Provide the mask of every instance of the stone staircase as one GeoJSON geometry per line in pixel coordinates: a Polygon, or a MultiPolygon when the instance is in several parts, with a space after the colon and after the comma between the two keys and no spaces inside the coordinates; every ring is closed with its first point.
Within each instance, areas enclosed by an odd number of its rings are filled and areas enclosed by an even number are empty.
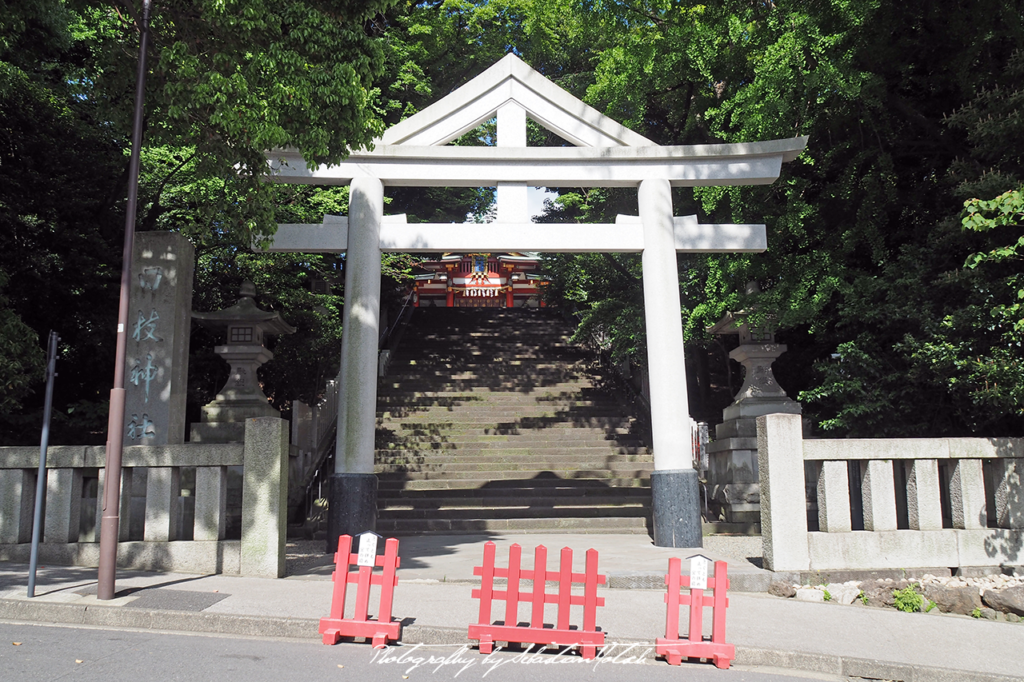
{"type": "Polygon", "coordinates": [[[647,533],[650,510],[650,475],[654,463],[625,404],[615,394],[600,387],[603,383],[591,353],[568,342],[571,330],[555,313],[542,309],[441,309],[418,309],[379,389],[376,465],[379,481],[377,531],[386,534],[419,533],[466,533],[491,531],[599,533],[647,533]]]}

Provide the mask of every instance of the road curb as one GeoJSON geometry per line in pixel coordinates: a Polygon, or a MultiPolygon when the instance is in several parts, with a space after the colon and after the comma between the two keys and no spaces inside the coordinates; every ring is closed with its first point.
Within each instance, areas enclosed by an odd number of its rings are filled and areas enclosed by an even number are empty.
{"type": "MultiPolygon", "coordinates": [[[[166,631],[185,633],[199,633],[318,640],[318,619],[293,618],[163,610],[134,609],[121,607],[34,601],[15,599],[0,599],[0,620],[50,624],[166,631]]],[[[763,667],[821,673],[830,675],[911,682],[1020,682],[1018,677],[904,664],[874,659],[744,646],[737,645],[735,664],[747,667],[763,667]]],[[[411,623],[403,625],[402,644],[453,645],[469,644],[466,627],[433,626],[411,623]]],[[[653,659],[653,641],[616,638],[614,644],[648,646],[647,658],[653,659]]]]}
{"type": "Polygon", "coordinates": [[[15,599],[0,599],[0,619],[55,624],[160,630],[190,633],[208,633],[305,639],[318,638],[318,621],[314,619],[289,618],[165,610],[136,609],[85,604],[72,604],[56,602],[33,602],[15,599]]]}

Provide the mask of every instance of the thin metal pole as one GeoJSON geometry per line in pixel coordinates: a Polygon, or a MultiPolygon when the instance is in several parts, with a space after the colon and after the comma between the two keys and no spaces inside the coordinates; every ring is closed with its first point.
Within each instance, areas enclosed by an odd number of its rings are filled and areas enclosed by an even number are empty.
{"type": "Polygon", "coordinates": [[[140,41],[129,175],[128,198],[126,214],[116,347],[114,382],[110,395],[103,506],[100,533],[100,549],[97,596],[101,601],[115,598],[115,579],[117,548],[119,533],[119,512],[122,452],[123,448],[125,401],[125,373],[131,266],[137,206],[140,151],[142,138],[147,46],[148,42],[151,0],[143,0],[140,41]]]}
{"type": "Polygon", "coordinates": [[[57,347],[60,339],[56,332],[51,330],[48,342],[47,369],[47,378],[45,394],[43,422],[40,445],[40,461],[37,476],[33,523],[27,596],[32,599],[35,595],[35,587],[38,562],[38,550],[42,525],[42,518],[45,496],[46,470],[46,461],[52,410],[52,403],[57,347]]]}

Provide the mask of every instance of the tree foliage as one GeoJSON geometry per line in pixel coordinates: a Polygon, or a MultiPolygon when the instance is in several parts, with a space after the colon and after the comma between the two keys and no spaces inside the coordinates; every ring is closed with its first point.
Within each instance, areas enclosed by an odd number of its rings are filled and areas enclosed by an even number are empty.
{"type": "MultiPolygon", "coordinates": [[[[0,5],[0,223],[6,241],[0,260],[6,300],[0,342],[10,353],[0,390],[0,441],[25,444],[37,437],[42,396],[38,360],[42,351],[25,326],[41,340],[51,328],[61,335],[52,442],[103,442],[112,366],[132,108],[134,104],[140,2],[103,3],[92,0],[31,0],[0,5]]],[[[197,307],[217,289],[230,298],[249,271],[289,270],[275,261],[250,267],[248,249],[252,236],[270,233],[277,221],[303,214],[310,223],[347,206],[347,192],[336,189],[282,187],[265,181],[265,150],[280,146],[297,147],[309,163],[340,160],[354,147],[366,145],[382,128],[374,81],[383,67],[383,49],[372,23],[392,2],[321,1],[276,3],[258,1],[172,2],[154,3],[147,80],[138,230],[173,230],[187,234],[206,257],[199,265],[197,307]]],[[[330,314],[296,334],[295,353],[279,351],[282,362],[303,366],[269,379],[271,394],[311,397],[319,390],[304,354],[321,355],[320,344],[336,343],[341,329],[326,330],[330,314]],[[310,377],[301,387],[291,377],[310,377]]],[[[315,301],[268,287],[267,302],[294,318],[314,307],[337,310],[342,300],[315,301]]],[[[337,269],[338,263],[312,262],[306,272],[337,269]]],[[[288,282],[299,287],[305,280],[296,274],[288,282]]]]}
{"type": "MultiPolygon", "coordinates": [[[[1024,432],[1018,383],[1021,348],[991,315],[1010,300],[1009,272],[971,268],[970,256],[1013,241],[961,229],[958,213],[965,197],[995,195],[1019,187],[1020,116],[1016,50],[1023,35],[1020,7],[979,0],[957,16],[923,1],[895,4],[861,1],[805,4],[606,1],[578,5],[605,33],[594,45],[593,76],[586,100],[660,144],[735,142],[809,135],[808,150],[768,187],[700,188],[676,192],[676,214],[697,213],[702,222],[766,222],[770,246],[765,254],[716,256],[680,255],[680,280],[687,336],[693,344],[725,310],[751,309],[774,320],[790,350],[775,366],[781,382],[805,401],[805,412],[832,433],[854,435],[955,435],[1024,432]],[[741,293],[749,280],[759,281],[763,293],[748,297],[741,293]]],[[[558,267],[576,266],[600,276],[586,259],[561,259],[558,267]]],[[[608,300],[598,294],[589,305],[598,315],[608,300]]],[[[589,203],[568,194],[567,208],[589,203]]],[[[618,303],[630,296],[620,290],[611,296],[618,303]]],[[[614,213],[596,205],[587,214],[614,213]]]]}
{"type": "MultiPolygon", "coordinates": [[[[276,341],[277,370],[268,365],[263,382],[280,407],[297,398],[313,400],[336,363],[344,261],[330,256],[256,255],[247,250],[252,236],[269,234],[276,222],[315,222],[347,208],[347,190],[264,183],[266,149],[297,146],[308,163],[333,162],[449,93],[512,50],[555,83],[659,144],[698,144],[809,136],[808,149],[771,186],[674,189],[675,210],[709,223],[766,223],[770,240],[765,254],[681,254],[678,259],[685,337],[690,350],[710,344],[705,328],[727,311],[747,309],[774,324],[789,350],[775,365],[780,381],[821,428],[836,435],[1022,435],[1022,192],[1024,21],[1019,1],[971,0],[951,8],[923,1],[840,0],[799,3],[669,0],[436,0],[421,2],[325,0],[273,3],[264,0],[170,1],[155,4],[140,195],[139,230],[177,230],[192,238],[200,255],[195,308],[229,306],[242,279],[256,281],[262,306],[278,310],[301,331],[276,341]],[[311,293],[313,277],[332,282],[332,296],[311,293]],[[753,279],[762,293],[743,293],[753,279]]],[[[113,340],[140,2],[27,0],[0,6],[0,224],[7,239],[0,260],[6,306],[0,318],[0,342],[7,351],[0,369],[0,406],[0,432],[10,441],[30,442],[27,418],[39,406],[41,340],[52,327],[63,338],[55,439],[101,442],[113,340]]],[[[597,337],[620,359],[645,357],[640,257],[633,255],[561,254],[547,258],[551,299],[580,313],[579,336],[597,337]]],[[[389,213],[407,213],[411,221],[447,222],[487,214],[492,188],[388,188],[389,213]]],[[[561,187],[544,221],[604,222],[637,210],[634,190],[561,187]]],[[[216,389],[212,339],[194,333],[193,407],[216,389]]],[[[388,256],[384,269],[397,280],[409,275],[410,257],[388,256]]],[[[529,144],[564,145],[558,137],[531,123],[529,144]]],[[[456,144],[488,144],[487,124],[456,144]]]]}

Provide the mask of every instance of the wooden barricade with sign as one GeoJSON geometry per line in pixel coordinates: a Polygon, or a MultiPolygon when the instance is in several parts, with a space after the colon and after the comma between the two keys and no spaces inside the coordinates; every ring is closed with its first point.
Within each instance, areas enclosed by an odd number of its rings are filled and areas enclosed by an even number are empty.
{"type": "Polygon", "coordinates": [[[706,589],[713,590],[713,596],[705,596],[702,579],[695,589],[690,582],[698,583],[689,576],[682,575],[680,558],[670,558],[669,571],[665,578],[667,589],[665,600],[667,604],[666,636],[656,640],[656,654],[665,656],[670,665],[680,665],[683,658],[700,658],[712,660],[718,668],[727,669],[735,656],[735,646],[725,642],[726,609],[728,605],[727,591],[729,586],[726,561],[714,561],[714,577],[706,577],[706,562],[703,576],[706,580],[706,589]],[[689,606],[689,630],[687,639],[679,639],[679,606],[689,606]],[[710,642],[703,639],[703,609],[706,605],[713,608],[712,636],[710,642]],[[682,588],[690,588],[689,595],[680,594],[682,588]]]}
{"type": "Polygon", "coordinates": [[[542,545],[536,546],[534,570],[521,570],[521,547],[517,543],[510,546],[508,568],[495,568],[495,543],[487,542],[484,549],[483,566],[474,567],[474,575],[481,576],[481,588],[473,590],[472,597],[480,599],[479,622],[469,626],[469,639],[479,640],[480,653],[491,653],[495,641],[578,647],[583,658],[589,660],[596,657],[597,647],[604,645],[605,633],[596,629],[596,607],[604,605],[604,598],[597,596],[597,585],[606,583],[606,576],[597,574],[598,552],[592,548],[586,552],[585,573],[572,573],[572,550],[567,547],[561,550],[559,571],[547,571],[547,549],[542,545]],[[505,617],[501,625],[491,623],[492,600],[505,600],[505,617]],[[583,605],[583,625],[577,629],[570,629],[570,607],[574,605],[583,605]],[[544,621],[544,604],[558,604],[555,627],[546,627],[544,621]],[[533,604],[529,624],[519,625],[518,608],[521,601],[533,604]],[[494,578],[507,578],[507,590],[494,590],[494,578]],[[545,593],[546,581],[558,581],[558,591],[554,594],[545,593]],[[520,580],[532,580],[532,589],[528,592],[519,592],[520,580]],[[570,594],[574,583],[583,585],[583,595],[570,594]]]}
{"type": "Polygon", "coordinates": [[[332,575],[334,586],[330,615],[320,620],[319,631],[323,636],[323,644],[335,645],[341,637],[359,637],[372,638],[373,648],[384,647],[388,640],[398,641],[400,632],[400,622],[392,620],[391,615],[394,589],[398,581],[396,570],[400,564],[397,539],[391,538],[386,541],[384,555],[373,554],[372,558],[364,557],[363,565],[359,565],[359,555],[352,552],[352,536],[342,535],[339,539],[338,551],[335,555],[335,570],[332,575]],[[376,621],[368,617],[368,611],[371,585],[380,585],[380,605],[376,621]],[[351,618],[344,618],[347,588],[349,583],[357,584],[354,613],[351,618]],[[374,567],[382,567],[382,573],[374,573],[374,567]],[[357,570],[349,571],[353,564],[358,565],[357,570]]]}

